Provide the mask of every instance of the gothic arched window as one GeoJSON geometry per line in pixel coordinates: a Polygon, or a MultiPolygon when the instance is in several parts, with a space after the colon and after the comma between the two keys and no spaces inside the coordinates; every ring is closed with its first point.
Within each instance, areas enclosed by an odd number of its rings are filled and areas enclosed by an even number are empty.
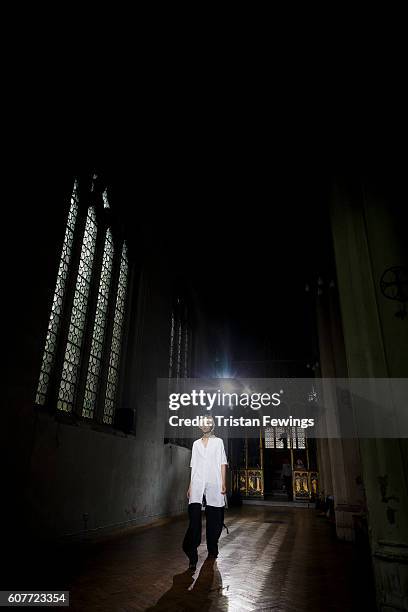
{"type": "Polygon", "coordinates": [[[127,248],[126,243],[124,241],[121,254],[120,271],[116,299],[113,326],[113,332],[111,341],[108,374],[105,401],[103,416],[103,423],[112,424],[113,420],[114,406],[117,389],[120,360],[122,335],[125,311],[125,306],[127,289],[128,267],[127,248]]]}
{"type": "Polygon", "coordinates": [[[300,427],[265,427],[265,448],[269,448],[282,449],[286,448],[299,449],[306,449],[306,440],[304,430],[300,427]]]}
{"type": "Polygon", "coordinates": [[[113,216],[106,187],[102,192],[96,188],[97,175],[94,175],[90,189],[82,182],[75,180],[70,205],[56,284],[49,322],[36,397],[36,404],[56,408],[58,412],[100,421],[108,425],[113,425],[118,393],[121,346],[126,315],[127,292],[129,268],[127,246],[113,216]]]}
{"type": "Polygon", "coordinates": [[[82,416],[89,418],[93,418],[95,411],[100,379],[103,352],[109,302],[109,292],[111,281],[114,253],[114,247],[111,229],[108,227],[105,238],[105,242],[103,256],[102,269],[99,286],[95,319],[94,323],[85,389],[85,393],[82,411],[82,416]]]}
{"type": "MultiPolygon", "coordinates": [[[[170,321],[169,361],[168,377],[177,380],[190,377],[191,373],[190,365],[191,361],[192,336],[190,315],[186,299],[178,294],[174,301],[170,321]]],[[[169,442],[184,447],[191,448],[192,444],[191,439],[186,436],[181,435],[180,437],[170,438],[164,438],[165,443],[169,442]]],[[[184,434],[189,430],[185,425],[178,428],[178,432],[184,434]]]]}
{"type": "Polygon", "coordinates": [[[97,229],[95,208],[91,206],[88,211],[80,258],[79,266],[69,327],[68,335],[58,396],[57,408],[67,412],[72,412],[78,382],[78,374],[80,363],[86,317],[95,252],[97,229]]]}
{"type": "Polygon", "coordinates": [[[67,281],[71,265],[73,243],[78,213],[78,182],[75,180],[71,198],[67,222],[55,289],[44,350],[36,397],[36,403],[40,405],[45,405],[48,392],[51,374],[53,370],[55,362],[57,346],[60,332],[64,302],[65,302],[67,281]]]}
{"type": "Polygon", "coordinates": [[[191,333],[190,329],[188,308],[185,300],[181,297],[176,297],[174,305],[171,315],[170,330],[169,363],[169,378],[188,378],[190,375],[190,347],[191,343],[190,338],[191,333]]]}

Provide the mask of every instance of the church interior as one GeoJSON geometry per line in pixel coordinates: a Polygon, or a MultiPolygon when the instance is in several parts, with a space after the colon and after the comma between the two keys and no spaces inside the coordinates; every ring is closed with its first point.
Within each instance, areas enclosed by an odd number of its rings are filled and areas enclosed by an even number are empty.
{"type": "MultiPolygon", "coordinates": [[[[3,435],[5,492],[2,503],[6,568],[1,577],[4,591],[69,591],[73,610],[200,610],[247,611],[408,610],[408,438],[355,438],[341,435],[337,437],[317,438],[300,431],[260,427],[258,437],[233,436],[221,431],[228,460],[226,526],[220,538],[218,559],[206,558],[204,533],[196,572],[192,575],[180,544],[186,527],[192,439],[168,436],[157,399],[157,379],[309,379],[370,379],[405,379],[408,374],[408,258],[406,190],[401,169],[387,162],[331,166],[327,159],[301,161],[285,156],[277,162],[250,155],[223,163],[221,159],[179,163],[160,160],[73,159],[27,176],[28,190],[15,183],[10,213],[12,218],[5,277],[8,313],[4,333],[6,359],[3,435]]],[[[329,409],[337,419],[343,407],[334,399],[329,409]]]]}

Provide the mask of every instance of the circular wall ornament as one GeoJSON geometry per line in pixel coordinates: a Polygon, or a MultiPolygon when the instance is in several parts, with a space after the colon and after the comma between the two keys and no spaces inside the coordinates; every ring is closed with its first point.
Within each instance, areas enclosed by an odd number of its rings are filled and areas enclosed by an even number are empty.
{"type": "Polygon", "coordinates": [[[401,303],[401,307],[395,314],[395,316],[404,320],[407,316],[406,304],[408,300],[408,268],[401,266],[394,266],[385,270],[382,275],[380,281],[380,288],[382,293],[386,298],[397,301],[401,303]]]}

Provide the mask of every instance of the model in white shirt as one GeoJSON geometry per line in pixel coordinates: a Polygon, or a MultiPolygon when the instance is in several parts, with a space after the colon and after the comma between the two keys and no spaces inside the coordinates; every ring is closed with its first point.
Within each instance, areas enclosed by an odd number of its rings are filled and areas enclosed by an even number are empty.
{"type": "Polygon", "coordinates": [[[218,554],[218,542],[224,522],[224,512],[226,488],[226,472],[227,460],[222,439],[215,436],[214,431],[215,423],[211,416],[205,418],[200,428],[203,433],[202,437],[194,442],[192,449],[192,453],[190,465],[191,473],[190,485],[187,492],[189,503],[189,526],[183,542],[183,549],[189,558],[190,562],[190,568],[195,569],[198,558],[197,549],[201,541],[201,509],[204,495],[206,503],[206,524],[207,546],[209,556],[216,558],[218,554]]]}
{"type": "Polygon", "coordinates": [[[191,470],[191,480],[187,495],[190,503],[201,503],[205,494],[206,502],[209,506],[220,507],[225,505],[224,496],[226,492],[226,472],[227,460],[224,447],[223,440],[217,437],[212,433],[204,433],[202,437],[194,442],[192,449],[192,455],[190,464],[191,470]]]}

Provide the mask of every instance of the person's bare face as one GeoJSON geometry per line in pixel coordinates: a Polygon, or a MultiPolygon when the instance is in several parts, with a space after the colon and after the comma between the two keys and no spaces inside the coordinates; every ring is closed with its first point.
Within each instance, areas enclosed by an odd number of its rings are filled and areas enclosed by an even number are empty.
{"type": "Polygon", "coordinates": [[[214,423],[212,417],[203,417],[203,418],[199,427],[203,432],[204,433],[209,433],[213,428],[214,423]]]}

